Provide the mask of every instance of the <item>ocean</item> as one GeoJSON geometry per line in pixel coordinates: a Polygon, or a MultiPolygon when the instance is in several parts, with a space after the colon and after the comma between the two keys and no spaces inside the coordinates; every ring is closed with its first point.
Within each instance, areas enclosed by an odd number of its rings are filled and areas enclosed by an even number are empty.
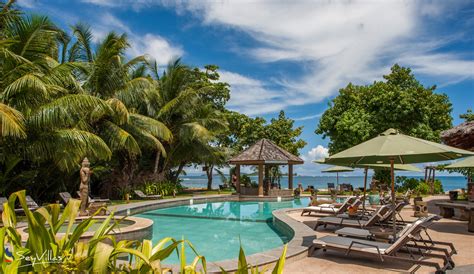
{"type": "MultiPolygon", "coordinates": [[[[317,189],[323,189],[327,188],[327,183],[332,183],[336,184],[336,176],[295,176],[293,181],[295,188],[300,182],[305,190],[308,185],[312,185],[317,189]]],[[[467,180],[464,176],[437,176],[436,179],[439,179],[442,183],[444,191],[447,191],[457,189],[466,188],[467,180]]],[[[191,188],[203,188],[207,187],[207,178],[205,175],[201,176],[195,175],[188,175],[180,177],[183,186],[191,188]]],[[[353,187],[363,187],[364,180],[364,176],[345,176],[339,175],[339,183],[349,183],[353,185],[353,187]]],[[[217,189],[222,182],[220,176],[213,176],[213,188],[217,189]]],[[[281,184],[283,188],[287,187],[288,178],[285,175],[281,180],[281,184]]],[[[258,180],[257,176],[249,176],[253,182],[258,180]]],[[[423,176],[407,176],[405,177],[418,178],[423,178],[423,176]]],[[[369,184],[371,180],[371,176],[370,175],[368,179],[369,184]]]]}

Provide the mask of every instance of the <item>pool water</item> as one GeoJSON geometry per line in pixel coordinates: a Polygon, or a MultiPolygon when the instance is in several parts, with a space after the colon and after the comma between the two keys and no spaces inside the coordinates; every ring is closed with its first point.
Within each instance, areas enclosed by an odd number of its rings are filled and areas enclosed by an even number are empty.
{"type": "MultiPolygon", "coordinates": [[[[218,261],[238,257],[239,248],[241,242],[247,256],[248,255],[261,252],[275,248],[291,240],[275,229],[272,223],[272,211],[284,208],[300,208],[309,205],[309,198],[302,198],[291,201],[273,202],[214,202],[165,208],[145,212],[135,216],[154,220],[152,240],[154,244],[165,237],[172,237],[178,240],[183,238],[191,242],[200,255],[204,255],[207,261],[218,261]]],[[[178,257],[174,254],[164,262],[175,264],[179,263],[178,257]]],[[[194,259],[194,255],[188,247],[185,253],[189,263],[194,259]]]]}

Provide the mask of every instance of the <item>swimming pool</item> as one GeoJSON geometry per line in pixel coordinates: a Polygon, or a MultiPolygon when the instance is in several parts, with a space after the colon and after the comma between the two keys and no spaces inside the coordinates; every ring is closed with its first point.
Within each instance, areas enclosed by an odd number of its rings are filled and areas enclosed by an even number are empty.
{"type": "MultiPolygon", "coordinates": [[[[278,247],[291,240],[275,228],[272,222],[272,211],[284,208],[299,208],[307,206],[310,198],[302,198],[291,201],[273,202],[236,202],[232,201],[220,202],[211,202],[199,204],[178,206],[153,210],[139,214],[135,216],[150,219],[154,221],[152,240],[155,245],[159,239],[166,237],[172,237],[176,239],[182,239],[183,237],[191,242],[200,254],[205,256],[207,261],[219,261],[238,257],[240,241],[247,255],[258,253],[278,247]]],[[[177,256],[173,255],[164,262],[175,264],[179,263],[177,256]]],[[[191,250],[186,250],[187,259],[191,261],[194,257],[191,250]]]]}

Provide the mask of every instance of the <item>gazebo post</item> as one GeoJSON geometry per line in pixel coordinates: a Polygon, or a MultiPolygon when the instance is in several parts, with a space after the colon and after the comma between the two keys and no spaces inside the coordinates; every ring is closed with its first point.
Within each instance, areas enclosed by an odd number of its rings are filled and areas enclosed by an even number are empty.
{"type": "Polygon", "coordinates": [[[288,167],[288,187],[289,189],[293,189],[293,164],[289,164],[288,167]]]}
{"type": "Polygon", "coordinates": [[[235,168],[236,184],[236,189],[237,193],[241,194],[240,193],[240,166],[238,163],[235,168]]]}
{"type": "Polygon", "coordinates": [[[258,196],[261,197],[263,196],[263,179],[264,165],[260,163],[258,166],[258,196]]]}

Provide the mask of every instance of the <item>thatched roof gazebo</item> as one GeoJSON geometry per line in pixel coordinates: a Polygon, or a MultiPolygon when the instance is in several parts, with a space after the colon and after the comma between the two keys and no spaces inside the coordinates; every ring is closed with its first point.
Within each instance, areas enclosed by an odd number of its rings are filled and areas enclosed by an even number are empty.
{"type": "Polygon", "coordinates": [[[240,165],[258,165],[258,196],[264,196],[263,182],[264,180],[264,170],[267,178],[268,166],[275,165],[288,165],[288,188],[293,190],[293,165],[298,164],[303,164],[304,162],[302,159],[281,148],[268,139],[262,139],[239,154],[231,158],[227,163],[236,165],[236,174],[237,180],[236,184],[237,192],[241,194],[240,179],[240,165]]]}
{"type": "Polygon", "coordinates": [[[441,132],[441,138],[445,144],[455,147],[471,151],[474,151],[474,120],[469,122],[465,122],[457,126],[445,131],[441,132]]]}

